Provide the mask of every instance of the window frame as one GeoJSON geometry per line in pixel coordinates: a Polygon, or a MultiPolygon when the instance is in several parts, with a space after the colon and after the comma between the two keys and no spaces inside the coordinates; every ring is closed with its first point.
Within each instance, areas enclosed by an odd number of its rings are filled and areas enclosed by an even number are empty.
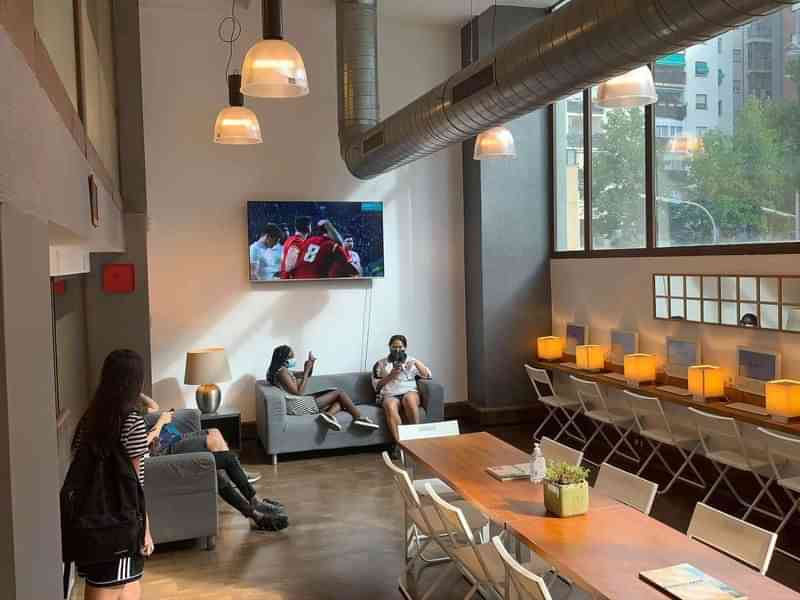
{"type": "MultiPolygon", "coordinates": [[[[580,250],[558,250],[556,231],[557,168],[555,151],[556,147],[555,105],[551,104],[548,109],[549,115],[549,149],[550,171],[549,202],[551,259],[622,257],[699,256],[800,254],[800,241],[780,242],[758,242],[746,244],[731,244],[657,247],[656,242],[656,213],[655,208],[656,186],[656,124],[655,105],[645,106],[645,247],[624,249],[593,249],[592,217],[584,217],[584,247],[580,250]]],[[[584,215],[592,215],[592,102],[591,87],[583,90],[584,144],[584,215]]],[[[650,68],[654,71],[655,65],[651,63],[650,68]]]]}

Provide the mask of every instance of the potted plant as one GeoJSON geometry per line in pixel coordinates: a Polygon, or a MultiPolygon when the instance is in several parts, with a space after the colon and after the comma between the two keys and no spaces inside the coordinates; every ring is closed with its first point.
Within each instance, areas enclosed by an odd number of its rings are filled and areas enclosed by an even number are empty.
{"type": "Polygon", "coordinates": [[[559,517],[570,517],[584,514],[588,511],[589,503],[589,488],[587,479],[589,471],[579,466],[563,462],[553,462],[548,465],[544,485],[544,497],[546,510],[559,517]]]}

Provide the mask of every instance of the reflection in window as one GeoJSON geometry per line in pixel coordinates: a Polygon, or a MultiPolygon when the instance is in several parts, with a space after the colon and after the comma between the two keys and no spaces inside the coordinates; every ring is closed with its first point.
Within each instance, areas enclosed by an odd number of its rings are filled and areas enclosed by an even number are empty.
{"type": "Polygon", "coordinates": [[[561,251],[580,250],[584,247],[584,122],[583,114],[584,105],[582,92],[555,104],[555,125],[556,193],[556,249],[561,251]]]}

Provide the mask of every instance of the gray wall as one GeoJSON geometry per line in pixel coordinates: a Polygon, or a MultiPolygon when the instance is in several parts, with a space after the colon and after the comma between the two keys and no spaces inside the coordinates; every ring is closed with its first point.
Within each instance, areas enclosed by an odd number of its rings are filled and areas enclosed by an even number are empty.
{"type": "MultiPolygon", "coordinates": [[[[548,152],[549,140],[548,110],[542,109],[507,124],[515,138],[518,157],[512,160],[474,161],[472,157],[474,141],[463,144],[465,220],[465,244],[469,379],[470,402],[480,410],[529,405],[531,393],[522,365],[533,358],[536,337],[551,334],[549,197],[550,181],[548,152]]],[[[468,27],[462,36],[464,63],[471,56],[484,56],[523,29],[546,15],[544,10],[513,7],[498,7],[488,10],[476,19],[477,24],[469,36],[468,27]]]]}

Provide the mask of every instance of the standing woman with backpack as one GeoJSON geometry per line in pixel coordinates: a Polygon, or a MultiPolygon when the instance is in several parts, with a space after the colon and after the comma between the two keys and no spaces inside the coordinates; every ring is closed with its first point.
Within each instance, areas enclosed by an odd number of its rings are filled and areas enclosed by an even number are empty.
{"type": "Polygon", "coordinates": [[[99,522],[132,512],[136,514],[126,532],[111,542],[99,542],[94,549],[82,547],[91,537],[74,522],[61,525],[65,536],[64,545],[75,557],[77,572],[86,582],[84,600],[139,600],[141,596],[140,580],[143,574],[145,558],[152,554],[154,547],[144,506],[144,461],[148,454],[147,428],[143,419],[136,411],[144,381],[144,364],[141,356],[132,350],[117,350],[108,355],[103,365],[100,382],[91,404],[81,421],[73,441],[73,462],[62,493],[62,507],[66,498],[68,514],[99,522]],[[106,499],[96,499],[98,487],[91,482],[105,476],[104,486],[109,487],[106,499]],[[106,456],[105,466],[92,469],[90,456],[106,456]],[[109,515],[91,514],[105,506],[120,513],[109,515]],[[72,473],[73,469],[94,473],[72,473]],[[133,476],[138,480],[138,488],[134,482],[133,476]],[[69,504],[71,498],[78,498],[69,504]]]}

